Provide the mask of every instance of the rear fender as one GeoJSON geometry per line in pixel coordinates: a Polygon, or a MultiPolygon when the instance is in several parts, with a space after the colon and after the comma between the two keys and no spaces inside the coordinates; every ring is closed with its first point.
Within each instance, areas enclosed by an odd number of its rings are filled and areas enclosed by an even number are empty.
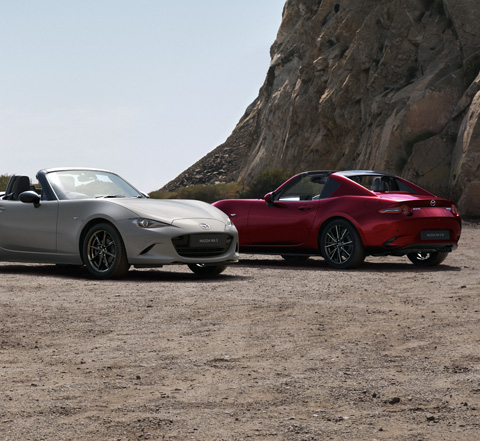
{"type": "Polygon", "coordinates": [[[352,217],[347,214],[343,213],[336,213],[323,220],[317,236],[317,241],[319,242],[323,231],[329,222],[335,219],[340,219],[348,221],[357,231],[359,234],[363,245],[365,242],[365,236],[359,224],[352,217]]]}

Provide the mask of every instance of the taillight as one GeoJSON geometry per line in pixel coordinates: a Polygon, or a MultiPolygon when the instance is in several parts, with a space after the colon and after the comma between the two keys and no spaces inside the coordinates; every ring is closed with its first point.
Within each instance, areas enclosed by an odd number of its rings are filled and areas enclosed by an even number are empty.
{"type": "Polygon", "coordinates": [[[455,205],[453,203],[450,209],[453,215],[458,215],[458,211],[455,205]]]}
{"type": "Polygon", "coordinates": [[[402,205],[400,206],[387,208],[379,210],[379,213],[386,214],[401,214],[407,216],[413,215],[412,214],[412,209],[410,206],[406,205],[402,205]]]}

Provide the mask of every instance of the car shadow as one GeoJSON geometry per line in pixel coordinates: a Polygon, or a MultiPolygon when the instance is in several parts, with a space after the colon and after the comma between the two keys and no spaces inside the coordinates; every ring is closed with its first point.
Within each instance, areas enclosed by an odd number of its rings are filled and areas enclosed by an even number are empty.
{"type": "Polygon", "coordinates": [[[369,262],[367,261],[360,267],[356,269],[360,271],[377,272],[387,272],[385,271],[394,272],[422,273],[435,272],[457,272],[461,271],[461,267],[453,266],[446,264],[441,264],[437,266],[425,266],[425,267],[414,265],[413,263],[387,262],[384,263],[380,262],[369,262]]]}
{"type": "MultiPolygon", "coordinates": [[[[194,274],[186,266],[184,271],[174,270],[169,271],[168,266],[163,267],[165,268],[139,270],[132,267],[123,278],[115,279],[108,279],[104,282],[114,282],[118,283],[135,282],[155,283],[160,282],[174,282],[193,283],[197,284],[202,283],[210,283],[230,281],[247,280],[253,278],[246,276],[229,274],[228,269],[222,274],[210,277],[201,277],[194,274]]],[[[73,267],[57,265],[43,264],[0,264],[0,275],[30,275],[38,277],[42,277],[70,279],[89,281],[103,282],[102,280],[96,279],[91,275],[85,267],[73,267]]]]}
{"type": "Polygon", "coordinates": [[[397,272],[420,273],[444,271],[458,272],[462,270],[460,267],[443,264],[431,267],[427,267],[417,266],[409,262],[394,262],[370,261],[366,260],[362,265],[354,269],[348,270],[339,270],[332,268],[322,258],[311,258],[305,261],[299,262],[286,261],[278,259],[258,258],[241,258],[239,262],[239,266],[288,270],[327,271],[349,271],[372,272],[397,272]]]}
{"type": "MultiPolygon", "coordinates": [[[[200,277],[191,272],[186,266],[184,270],[178,271],[179,266],[173,266],[171,271],[168,265],[163,268],[153,269],[136,269],[132,267],[125,276],[119,279],[109,279],[105,282],[133,282],[154,283],[163,282],[204,283],[249,280],[254,276],[229,273],[229,269],[219,275],[211,277],[200,277]]],[[[8,264],[2,263],[0,267],[0,274],[32,275],[38,277],[51,277],[91,281],[101,281],[92,277],[84,266],[80,267],[44,264],[8,264]]],[[[322,258],[311,258],[305,261],[297,262],[287,261],[276,258],[260,258],[250,257],[241,259],[232,267],[239,268],[278,269],[284,271],[343,271],[331,268],[322,258]]],[[[356,269],[344,271],[374,272],[409,273],[425,273],[442,271],[461,272],[460,267],[443,264],[432,267],[426,267],[416,266],[408,262],[369,261],[368,259],[356,269]]]]}
{"type": "Polygon", "coordinates": [[[162,269],[146,269],[140,270],[131,268],[125,277],[114,281],[120,282],[124,281],[129,282],[133,281],[138,282],[177,282],[201,284],[201,283],[230,282],[242,280],[249,280],[253,277],[229,274],[227,268],[225,272],[215,276],[200,276],[196,275],[186,268],[185,271],[169,271],[168,266],[167,266],[162,269]]]}

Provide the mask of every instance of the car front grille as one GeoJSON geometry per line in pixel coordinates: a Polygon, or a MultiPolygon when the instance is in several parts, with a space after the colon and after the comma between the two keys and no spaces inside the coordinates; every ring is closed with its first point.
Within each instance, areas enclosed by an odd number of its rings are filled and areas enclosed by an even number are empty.
{"type": "Polygon", "coordinates": [[[227,234],[201,234],[185,235],[172,238],[172,242],[178,254],[183,257],[193,258],[202,257],[213,257],[225,254],[229,249],[233,239],[233,237],[227,234]]]}

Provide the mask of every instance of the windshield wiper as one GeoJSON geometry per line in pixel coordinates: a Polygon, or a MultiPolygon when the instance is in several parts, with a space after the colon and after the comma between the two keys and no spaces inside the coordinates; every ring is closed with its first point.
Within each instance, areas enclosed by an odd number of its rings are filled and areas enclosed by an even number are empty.
{"type": "Polygon", "coordinates": [[[122,198],[126,197],[123,195],[103,195],[101,196],[96,196],[97,200],[99,198],[122,198]]]}

